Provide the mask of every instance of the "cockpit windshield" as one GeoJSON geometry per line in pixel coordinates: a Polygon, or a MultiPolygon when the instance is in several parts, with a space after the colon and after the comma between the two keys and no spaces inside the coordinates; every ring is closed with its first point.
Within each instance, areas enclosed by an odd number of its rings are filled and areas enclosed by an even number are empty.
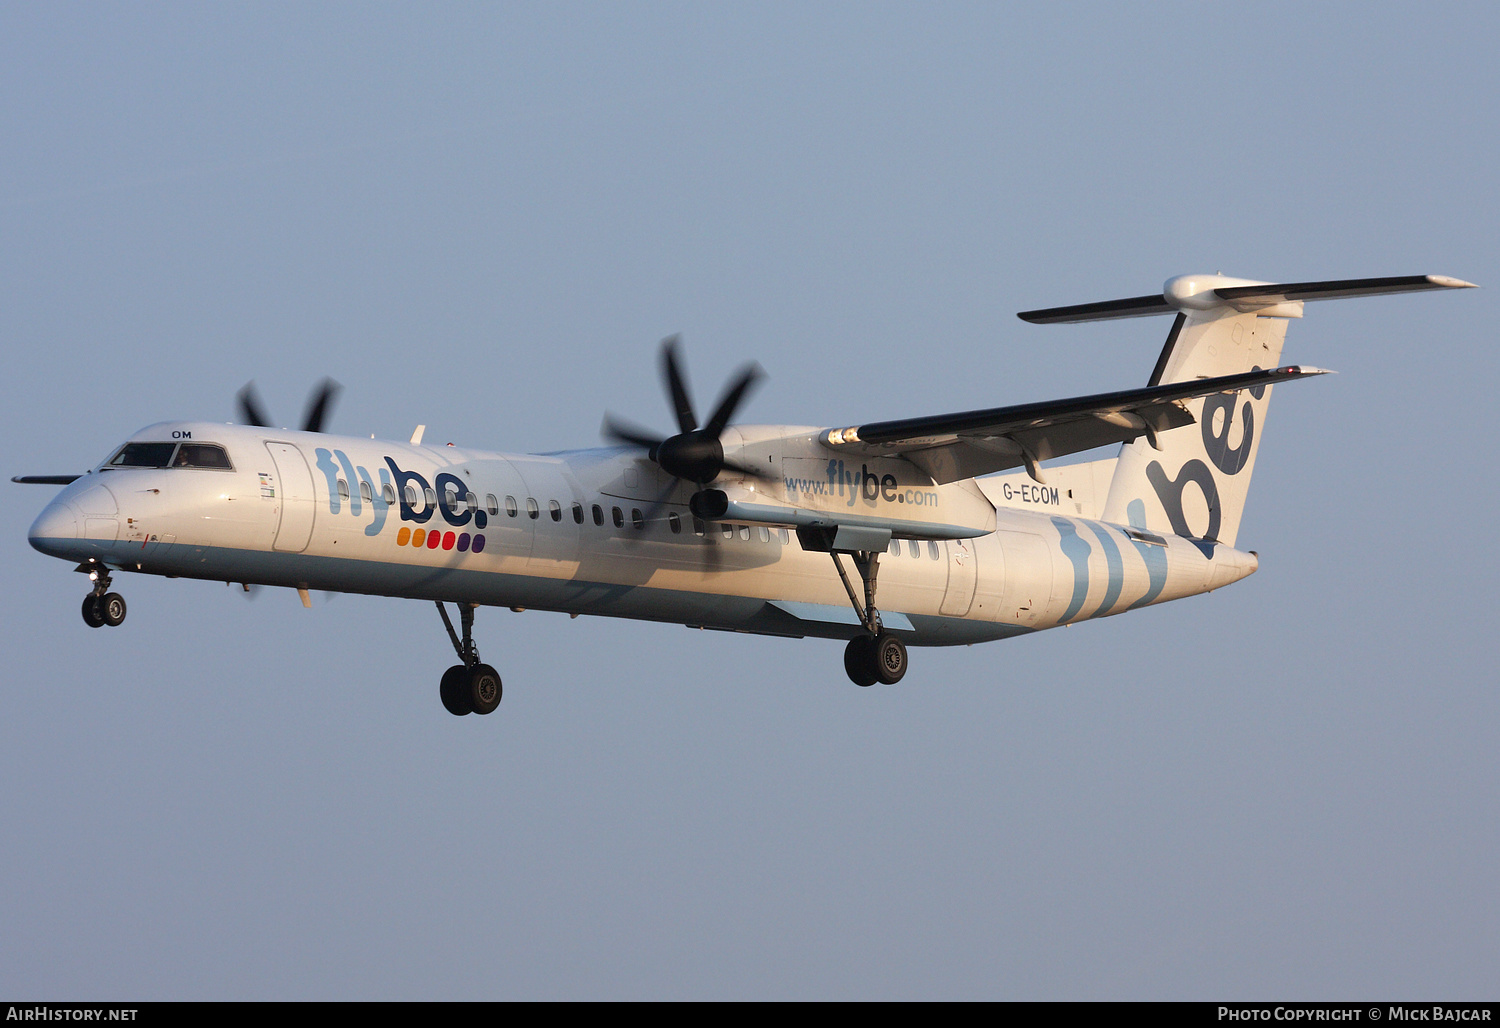
{"type": "Polygon", "coordinates": [[[229,470],[234,469],[223,446],[214,444],[161,442],[131,442],[126,444],[105,464],[104,468],[183,468],[229,470]]]}
{"type": "Polygon", "coordinates": [[[164,468],[169,465],[176,443],[133,442],[125,444],[107,464],[106,467],[131,468],[164,468]]]}
{"type": "Polygon", "coordinates": [[[181,443],[172,462],[173,467],[216,469],[228,470],[233,468],[223,447],[217,445],[193,443],[181,443]]]}

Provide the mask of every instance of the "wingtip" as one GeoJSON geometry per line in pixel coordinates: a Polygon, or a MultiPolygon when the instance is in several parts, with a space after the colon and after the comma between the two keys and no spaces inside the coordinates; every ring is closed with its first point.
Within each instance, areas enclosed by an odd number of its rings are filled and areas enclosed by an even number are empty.
{"type": "Polygon", "coordinates": [[[1426,277],[1428,281],[1437,286],[1448,288],[1478,288],[1477,284],[1449,276],[1437,275],[1430,275],[1426,277]]]}

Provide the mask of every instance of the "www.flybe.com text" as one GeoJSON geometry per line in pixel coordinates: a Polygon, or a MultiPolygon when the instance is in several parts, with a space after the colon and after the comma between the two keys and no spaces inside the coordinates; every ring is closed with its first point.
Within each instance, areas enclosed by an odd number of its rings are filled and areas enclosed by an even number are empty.
{"type": "Polygon", "coordinates": [[[938,505],[938,490],[902,487],[893,474],[876,475],[863,463],[858,471],[848,468],[842,459],[830,459],[827,464],[826,478],[784,478],[784,486],[789,496],[800,494],[812,497],[844,499],[845,506],[853,507],[859,500],[872,505],[880,501],[934,507],[938,505]]]}

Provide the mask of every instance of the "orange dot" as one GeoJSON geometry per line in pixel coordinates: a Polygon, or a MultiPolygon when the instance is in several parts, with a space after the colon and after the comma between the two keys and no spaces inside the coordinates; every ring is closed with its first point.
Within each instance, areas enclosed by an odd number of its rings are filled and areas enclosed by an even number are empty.
{"type": "Polygon", "coordinates": [[[425,529],[416,529],[412,534],[411,545],[415,547],[422,547],[425,535],[425,529]]]}
{"type": "Polygon", "coordinates": [[[398,532],[396,538],[398,546],[406,546],[411,536],[411,530],[407,527],[402,527],[398,532]]]}

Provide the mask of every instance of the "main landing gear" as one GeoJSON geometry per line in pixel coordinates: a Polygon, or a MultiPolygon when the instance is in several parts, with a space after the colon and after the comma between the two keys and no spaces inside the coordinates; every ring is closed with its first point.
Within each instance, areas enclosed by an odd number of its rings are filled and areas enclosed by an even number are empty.
{"type": "Polygon", "coordinates": [[[106,567],[93,561],[88,561],[78,567],[78,571],[87,573],[94,584],[91,592],[84,598],[81,611],[84,622],[91,628],[106,626],[114,627],[124,623],[127,611],[126,603],[120,594],[109,591],[112,580],[106,567]]]}
{"type": "Polygon", "coordinates": [[[494,668],[481,662],[472,638],[475,604],[458,603],[463,638],[456,633],[442,601],[437,601],[436,606],[461,663],[450,668],[443,674],[440,684],[440,695],[444,708],[457,717],[471,713],[489,714],[497,708],[502,699],[503,689],[500,677],[494,668]]]}
{"type": "Polygon", "coordinates": [[[900,639],[884,630],[875,603],[879,551],[854,551],[850,553],[864,585],[864,601],[862,605],[848,577],[838,551],[832,551],[831,555],[856,613],[864,629],[864,633],[850,640],[846,647],[844,658],[846,673],[857,686],[868,687],[878,682],[889,685],[898,683],[906,672],[908,664],[906,647],[900,639]]]}

